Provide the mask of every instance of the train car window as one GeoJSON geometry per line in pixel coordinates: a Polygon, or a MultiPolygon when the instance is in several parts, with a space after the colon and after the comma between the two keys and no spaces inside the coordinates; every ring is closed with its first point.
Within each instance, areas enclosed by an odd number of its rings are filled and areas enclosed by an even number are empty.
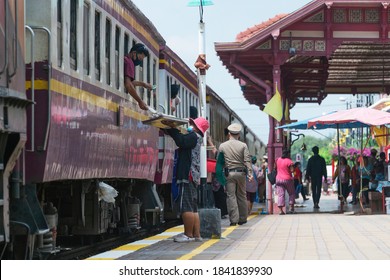
{"type": "Polygon", "coordinates": [[[167,102],[166,105],[167,103],[167,114],[171,114],[170,101],[170,83],[169,76],[167,76],[166,81],[167,79],[166,84],[166,93],[165,97],[167,102]]]}
{"type": "Polygon", "coordinates": [[[180,102],[179,107],[180,105],[180,117],[183,118],[184,116],[186,107],[187,107],[184,101],[184,88],[182,85],[181,90],[181,92],[179,96],[181,101],[180,102]]]}
{"type": "MultiPolygon", "coordinates": [[[[138,80],[142,82],[144,81],[144,73],[145,65],[146,63],[144,59],[143,64],[141,68],[141,65],[138,67],[135,68],[138,70],[138,80]]],[[[145,91],[144,87],[138,87],[138,89],[140,92],[140,96],[145,102],[145,91]]]]}
{"type": "Polygon", "coordinates": [[[75,70],[77,69],[77,0],[71,0],[70,3],[70,67],[75,70]]]}
{"type": "Polygon", "coordinates": [[[100,44],[101,40],[100,39],[100,27],[101,17],[101,13],[97,11],[95,11],[95,31],[94,35],[95,39],[94,46],[95,54],[94,52],[95,70],[95,78],[100,81],[101,77],[101,67],[100,52],[101,54],[100,44]]]}
{"type": "Polygon", "coordinates": [[[63,45],[62,24],[63,20],[62,15],[62,0],[57,0],[57,57],[58,67],[60,67],[62,66],[63,58],[63,45]]]}
{"type": "MultiPolygon", "coordinates": [[[[139,70],[137,71],[135,71],[135,80],[142,81],[144,80],[143,69],[145,67],[138,66],[140,67],[136,67],[136,70],[139,70]]],[[[142,87],[137,87],[137,89],[140,93],[140,96],[142,100],[145,100],[144,92],[144,88],[142,87]]],[[[133,39],[132,42],[132,46],[133,46],[137,43],[136,40],[133,39]]]]}
{"type": "Polygon", "coordinates": [[[125,32],[124,39],[124,55],[127,55],[129,51],[130,47],[129,49],[129,35],[126,33],[125,32]]]}
{"type": "Polygon", "coordinates": [[[90,48],[90,42],[89,38],[90,32],[89,25],[90,27],[89,21],[90,23],[90,7],[88,3],[84,3],[84,7],[83,14],[84,12],[83,19],[83,63],[84,73],[87,75],[91,74],[90,73],[90,58],[89,54],[90,48]]]}
{"type": "Polygon", "coordinates": [[[111,82],[110,76],[111,68],[110,66],[111,64],[110,58],[111,42],[111,22],[107,17],[106,21],[105,40],[105,60],[106,78],[106,82],[109,86],[111,82]]]}
{"type": "Polygon", "coordinates": [[[115,81],[116,87],[118,90],[120,86],[119,81],[119,72],[120,74],[119,67],[120,63],[119,62],[119,57],[120,39],[120,29],[117,25],[116,27],[115,32],[115,81]]]}
{"type": "MultiPolygon", "coordinates": [[[[151,52],[147,59],[146,72],[146,79],[147,83],[151,84],[151,78],[152,72],[151,65],[150,60],[151,62],[151,52]]],[[[147,103],[150,107],[151,103],[151,95],[152,91],[147,90],[147,94],[146,95],[147,99],[147,103]]],[[[145,62],[144,65],[145,67],[145,62]]]]}
{"type": "MultiPolygon", "coordinates": [[[[153,69],[152,84],[155,85],[157,84],[157,75],[158,63],[156,59],[153,59],[153,69]]],[[[155,90],[151,92],[152,96],[153,106],[153,108],[157,109],[157,101],[156,92],[155,90]]]]}
{"type": "Polygon", "coordinates": [[[183,90],[181,100],[182,105],[184,109],[183,117],[186,118],[188,115],[188,109],[186,95],[187,90],[184,87],[183,90]]]}

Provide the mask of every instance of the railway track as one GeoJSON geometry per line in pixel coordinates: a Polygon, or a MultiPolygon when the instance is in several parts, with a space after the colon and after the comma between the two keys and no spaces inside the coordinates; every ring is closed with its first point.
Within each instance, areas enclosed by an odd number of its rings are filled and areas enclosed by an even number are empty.
{"type": "Polygon", "coordinates": [[[43,253],[36,257],[39,259],[56,260],[81,260],[100,253],[108,251],[121,246],[125,244],[137,241],[160,233],[172,227],[179,225],[181,221],[175,220],[167,221],[161,225],[150,228],[141,229],[135,232],[114,237],[111,237],[103,240],[97,241],[92,244],[87,245],[63,248],[59,247],[58,252],[47,254],[43,253]]]}

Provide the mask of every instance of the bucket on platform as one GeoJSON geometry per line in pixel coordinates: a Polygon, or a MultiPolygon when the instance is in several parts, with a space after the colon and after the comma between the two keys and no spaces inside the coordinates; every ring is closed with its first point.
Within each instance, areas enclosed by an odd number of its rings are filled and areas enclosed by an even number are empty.
{"type": "Polygon", "coordinates": [[[386,205],[386,211],[389,216],[390,214],[390,197],[389,197],[385,199],[386,205]]]}

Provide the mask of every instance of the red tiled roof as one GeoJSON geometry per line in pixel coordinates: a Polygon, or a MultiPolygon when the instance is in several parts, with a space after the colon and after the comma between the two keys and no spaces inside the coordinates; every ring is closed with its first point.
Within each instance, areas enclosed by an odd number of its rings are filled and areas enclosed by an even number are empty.
{"type": "Polygon", "coordinates": [[[279,14],[272,18],[271,18],[267,21],[261,23],[252,27],[251,27],[244,31],[239,33],[236,37],[236,41],[239,42],[240,42],[244,41],[250,38],[262,30],[270,26],[276,22],[287,16],[289,14],[279,14]]]}

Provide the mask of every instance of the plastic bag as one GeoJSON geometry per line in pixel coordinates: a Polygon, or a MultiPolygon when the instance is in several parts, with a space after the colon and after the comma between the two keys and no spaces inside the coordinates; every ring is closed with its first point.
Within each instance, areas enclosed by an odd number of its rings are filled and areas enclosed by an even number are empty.
{"type": "Polygon", "coordinates": [[[111,186],[103,182],[99,182],[98,197],[99,201],[103,199],[105,201],[109,203],[115,203],[115,197],[119,196],[118,195],[118,192],[111,186]]]}
{"type": "Polygon", "coordinates": [[[336,177],[334,183],[332,185],[332,190],[333,192],[337,192],[338,190],[338,177],[336,177]]]}
{"type": "Polygon", "coordinates": [[[268,179],[272,185],[276,183],[276,179],[277,173],[276,169],[274,169],[269,173],[267,175],[268,179]]]}

